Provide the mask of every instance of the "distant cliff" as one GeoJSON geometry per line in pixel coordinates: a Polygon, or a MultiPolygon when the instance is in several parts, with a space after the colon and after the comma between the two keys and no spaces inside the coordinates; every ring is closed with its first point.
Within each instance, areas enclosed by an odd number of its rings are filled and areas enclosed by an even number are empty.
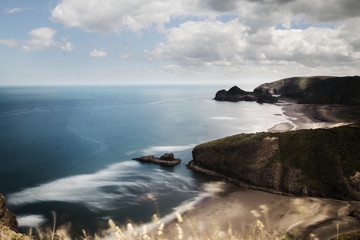
{"type": "Polygon", "coordinates": [[[351,125],[330,129],[301,130],[282,133],[270,133],[242,134],[224,138],[196,146],[193,150],[193,160],[188,164],[189,168],[226,179],[245,188],[257,189],[284,194],[315,196],[347,200],[360,200],[360,124],[351,125]]]}
{"type": "Polygon", "coordinates": [[[245,101],[255,101],[259,103],[273,103],[277,101],[275,97],[273,97],[270,93],[266,91],[257,93],[245,91],[236,86],[234,86],[227,91],[224,89],[217,92],[215,96],[214,100],[221,101],[228,101],[232,102],[245,101]]]}
{"type": "Polygon", "coordinates": [[[298,77],[288,78],[269,83],[263,84],[254,89],[254,93],[259,94],[268,92],[272,94],[280,95],[284,97],[297,99],[299,103],[326,104],[358,105],[360,105],[360,77],[358,76],[339,77],[319,76],[314,76],[312,77],[298,77]]]}
{"type": "Polygon", "coordinates": [[[0,229],[2,229],[4,227],[9,227],[11,231],[18,232],[18,223],[16,219],[16,216],[12,213],[6,208],[6,201],[4,196],[0,193],[0,229]]]}

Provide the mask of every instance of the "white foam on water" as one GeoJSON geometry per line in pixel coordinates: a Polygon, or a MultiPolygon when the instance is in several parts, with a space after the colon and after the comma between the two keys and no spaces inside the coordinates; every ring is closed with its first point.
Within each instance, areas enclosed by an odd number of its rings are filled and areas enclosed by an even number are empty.
{"type": "Polygon", "coordinates": [[[47,108],[43,107],[39,107],[35,108],[23,109],[9,111],[0,113],[0,117],[4,117],[18,115],[34,113],[45,112],[50,111],[47,108]]]}
{"type": "Polygon", "coordinates": [[[191,149],[195,147],[197,145],[193,144],[191,144],[189,145],[171,146],[152,146],[148,148],[140,150],[140,152],[141,152],[146,155],[158,153],[169,152],[177,152],[191,149]]]}
{"type": "Polygon", "coordinates": [[[42,225],[42,224],[46,222],[46,220],[44,216],[40,215],[19,215],[18,217],[17,215],[17,220],[20,227],[38,227],[42,225]]]}
{"type": "Polygon", "coordinates": [[[170,191],[193,191],[194,186],[193,179],[183,177],[177,173],[169,172],[159,169],[155,169],[150,173],[144,174],[144,170],[139,162],[133,161],[127,161],[111,165],[107,168],[92,174],[77,175],[60,179],[34,187],[28,188],[16,193],[8,195],[8,203],[12,205],[22,205],[43,202],[55,201],[84,204],[93,211],[102,210],[109,210],[124,206],[138,204],[142,196],[150,193],[154,193],[158,195],[166,194],[170,191]]]}
{"type": "Polygon", "coordinates": [[[222,116],[218,116],[216,117],[212,117],[209,119],[216,120],[235,120],[238,118],[232,117],[222,116]]]}

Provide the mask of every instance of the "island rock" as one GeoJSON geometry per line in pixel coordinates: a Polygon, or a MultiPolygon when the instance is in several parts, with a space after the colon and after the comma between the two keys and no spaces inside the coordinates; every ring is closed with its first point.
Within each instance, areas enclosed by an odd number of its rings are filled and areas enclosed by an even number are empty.
{"type": "Polygon", "coordinates": [[[6,200],[4,196],[0,193],[0,229],[4,228],[2,227],[7,227],[11,230],[15,232],[18,232],[18,223],[16,219],[16,216],[12,213],[6,208],[6,200]]]}
{"type": "Polygon", "coordinates": [[[236,86],[234,86],[227,91],[224,89],[217,92],[215,96],[214,100],[221,101],[228,101],[232,102],[245,101],[255,101],[261,103],[273,103],[277,101],[276,98],[271,95],[268,91],[256,93],[254,92],[248,92],[243,90],[236,86]]]}
{"type": "Polygon", "coordinates": [[[135,160],[143,162],[154,163],[164,166],[173,166],[179,164],[181,161],[182,160],[178,158],[174,158],[174,154],[172,153],[165,153],[159,158],[151,155],[145,156],[138,158],[133,158],[133,160],[135,160]]]}

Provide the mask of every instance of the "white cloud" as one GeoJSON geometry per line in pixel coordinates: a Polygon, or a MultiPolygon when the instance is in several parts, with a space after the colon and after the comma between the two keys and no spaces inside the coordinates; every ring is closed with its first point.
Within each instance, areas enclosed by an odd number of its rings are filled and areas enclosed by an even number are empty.
{"type": "Polygon", "coordinates": [[[102,49],[95,49],[89,53],[89,56],[95,58],[102,58],[108,55],[108,53],[102,49]]]}
{"type": "Polygon", "coordinates": [[[21,12],[29,10],[33,10],[33,8],[14,8],[10,9],[5,9],[5,13],[10,14],[21,12]]]}
{"type": "Polygon", "coordinates": [[[159,0],[152,1],[136,0],[105,0],[78,1],[66,0],[62,0],[52,11],[51,18],[53,21],[62,23],[68,27],[77,27],[85,31],[92,32],[97,32],[120,31],[125,29],[129,29],[133,31],[137,31],[151,27],[155,24],[161,24],[169,22],[173,15],[185,14],[183,7],[181,6],[183,1],[179,1],[171,0],[167,1],[159,0]]]}
{"type": "Polygon", "coordinates": [[[31,51],[35,51],[48,49],[52,47],[60,48],[63,52],[71,52],[74,48],[73,44],[64,38],[60,42],[53,39],[57,31],[50,28],[44,27],[42,28],[38,28],[31,31],[28,34],[31,38],[28,40],[2,39],[0,39],[0,44],[10,46],[8,47],[18,48],[22,50],[27,52],[31,51]]]}
{"type": "Polygon", "coordinates": [[[245,39],[247,35],[247,28],[236,19],[226,23],[218,21],[207,21],[201,22],[189,21],[180,25],[179,27],[170,29],[168,34],[166,43],[160,43],[152,54],[156,58],[171,60],[173,60],[191,65],[200,65],[204,63],[221,63],[225,65],[229,62],[235,62],[241,60],[241,53],[244,52],[246,45],[245,39]]]}

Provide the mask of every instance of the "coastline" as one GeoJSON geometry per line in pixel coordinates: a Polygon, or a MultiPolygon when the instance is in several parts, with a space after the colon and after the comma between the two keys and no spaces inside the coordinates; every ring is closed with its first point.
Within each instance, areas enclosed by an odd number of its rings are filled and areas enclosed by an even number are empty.
{"type": "MultiPolygon", "coordinates": [[[[360,202],[351,202],[329,199],[306,197],[296,197],[286,196],[253,190],[245,190],[227,183],[224,193],[210,200],[183,214],[184,223],[181,226],[184,232],[184,239],[188,239],[194,237],[194,231],[198,237],[200,236],[218,236],[215,234],[221,234],[228,237],[229,227],[235,236],[241,237],[245,237],[255,229],[259,219],[264,226],[264,230],[273,237],[279,237],[287,235],[293,239],[309,239],[310,234],[314,234],[319,239],[328,239],[337,236],[337,224],[339,224],[339,233],[354,231],[360,229],[360,221],[347,215],[351,209],[360,208],[360,202]]],[[[176,232],[175,221],[168,225],[165,236],[176,236],[176,232]]]]}
{"type": "Polygon", "coordinates": [[[331,113],[334,108],[330,105],[301,104],[299,104],[292,100],[288,99],[284,99],[279,101],[276,105],[282,107],[283,115],[285,115],[289,122],[286,122],[277,124],[268,130],[270,132],[282,132],[294,130],[308,129],[325,128],[332,128],[352,123],[351,121],[347,121],[334,116],[325,118],[322,120],[318,120],[319,116],[315,112],[321,107],[322,115],[326,115],[331,113]]]}
{"type": "MultiPolygon", "coordinates": [[[[312,238],[327,239],[334,237],[338,234],[359,230],[360,228],[360,221],[347,215],[354,209],[360,209],[360,202],[352,201],[344,201],[322,198],[285,196],[256,190],[245,190],[240,187],[227,183],[224,192],[204,203],[199,204],[195,208],[184,213],[183,217],[186,221],[181,226],[184,231],[184,239],[193,238],[195,233],[199,236],[214,236],[215,233],[227,236],[229,227],[236,236],[244,237],[255,229],[259,220],[263,223],[265,231],[275,237],[278,237],[287,235],[296,239],[309,238],[310,234],[314,234],[312,238]]],[[[328,128],[349,124],[351,122],[336,118],[328,119],[325,121],[318,120],[314,113],[314,106],[308,105],[298,104],[290,100],[283,100],[276,105],[281,107],[284,114],[289,121],[277,124],[267,131],[278,132],[303,129],[328,128]]],[[[171,222],[165,232],[166,236],[176,236],[176,231],[175,222],[171,222]]],[[[322,107],[322,112],[329,108],[322,107]]]]}

